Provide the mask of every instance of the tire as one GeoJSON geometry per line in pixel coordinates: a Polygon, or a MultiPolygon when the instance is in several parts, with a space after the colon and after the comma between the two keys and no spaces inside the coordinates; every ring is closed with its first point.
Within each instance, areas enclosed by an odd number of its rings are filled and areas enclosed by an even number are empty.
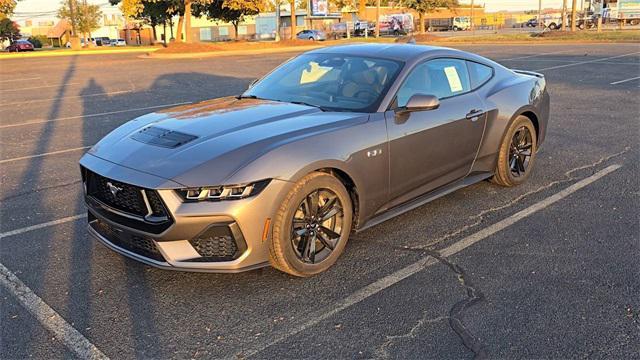
{"type": "Polygon", "coordinates": [[[552,24],[549,24],[548,28],[551,30],[555,30],[557,29],[557,25],[554,23],[550,23],[552,24]]]}
{"type": "Polygon", "coordinates": [[[578,23],[578,29],[583,30],[585,29],[585,25],[584,23],[580,23],[579,25],[578,23]]]}
{"type": "Polygon", "coordinates": [[[309,37],[309,40],[314,41],[315,41],[315,38],[313,37],[309,37]]]}
{"type": "Polygon", "coordinates": [[[640,20],[636,19],[632,19],[634,20],[630,20],[629,24],[633,26],[640,24],[640,20]]]}
{"type": "Polygon", "coordinates": [[[531,120],[525,116],[520,115],[514,120],[507,130],[500,146],[495,172],[491,182],[507,187],[519,185],[526,181],[530,175],[534,166],[537,148],[537,137],[535,128],[531,120]],[[524,133],[525,141],[519,141],[524,133]]]}
{"type": "Polygon", "coordinates": [[[304,177],[295,184],[282,203],[274,218],[272,239],[269,244],[270,262],[273,267],[295,276],[308,277],[323,272],[333,265],[344,250],[351,231],[353,211],[350,195],[344,185],[336,178],[329,174],[321,172],[314,172],[304,177]],[[329,196],[335,196],[334,206],[324,211],[327,216],[334,212],[333,216],[324,221],[315,221],[316,228],[303,218],[308,219],[305,209],[312,209],[311,213],[322,212],[322,208],[331,202],[329,196]],[[306,207],[305,204],[312,204],[313,194],[318,194],[317,206],[306,207]],[[296,234],[295,229],[298,233],[306,231],[306,235],[296,234]],[[312,258],[311,250],[315,251],[312,258]],[[332,251],[328,244],[334,247],[332,251]],[[296,221],[294,228],[294,217],[296,221]]]}

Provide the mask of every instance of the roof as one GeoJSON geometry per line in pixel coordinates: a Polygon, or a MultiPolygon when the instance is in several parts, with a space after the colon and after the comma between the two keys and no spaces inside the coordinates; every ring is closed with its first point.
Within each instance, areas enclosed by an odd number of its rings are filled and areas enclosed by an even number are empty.
{"type": "Polygon", "coordinates": [[[58,21],[58,22],[55,26],[48,30],[47,35],[48,38],[59,38],[64,35],[65,32],[71,29],[71,27],[67,20],[61,19],[63,20],[58,21]]]}
{"type": "Polygon", "coordinates": [[[342,45],[324,48],[311,51],[311,53],[334,53],[383,58],[394,60],[407,61],[414,58],[421,57],[427,53],[431,52],[447,50],[455,52],[456,50],[441,47],[410,44],[385,44],[363,43],[356,44],[342,45]]]}
{"type": "Polygon", "coordinates": [[[451,48],[443,47],[401,43],[380,44],[372,43],[355,43],[357,44],[342,45],[323,48],[310,51],[308,53],[337,54],[344,54],[367,57],[373,57],[410,63],[414,61],[419,61],[426,56],[451,57],[459,57],[483,63],[489,63],[493,66],[503,66],[489,59],[483,57],[479,55],[451,48]]]}

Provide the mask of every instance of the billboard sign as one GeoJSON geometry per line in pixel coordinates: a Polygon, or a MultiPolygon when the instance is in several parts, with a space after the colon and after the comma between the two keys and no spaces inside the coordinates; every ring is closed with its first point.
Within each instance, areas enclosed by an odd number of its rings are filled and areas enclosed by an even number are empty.
{"type": "Polygon", "coordinates": [[[312,10],[311,14],[313,15],[311,16],[326,16],[328,13],[328,0],[311,0],[312,10]]]}

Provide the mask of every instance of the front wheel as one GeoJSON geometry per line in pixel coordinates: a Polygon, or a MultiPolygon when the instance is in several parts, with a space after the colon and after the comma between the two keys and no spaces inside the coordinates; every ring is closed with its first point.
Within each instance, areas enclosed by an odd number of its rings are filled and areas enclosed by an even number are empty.
{"type": "Polygon", "coordinates": [[[503,186],[510,187],[522,184],[529,177],[533,167],[537,148],[537,139],[535,127],[530,119],[525,116],[518,116],[508,129],[499,149],[499,154],[494,176],[492,179],[493,182],[503,186]]]}
{"type": "Polygon", "coordinates": [[[306,277],[314,275],[324,271],[334,264],[344,250],[351,231],[353,211],[350,195],[342,183],[332,175],[321,172],[314,172],[301,179],[287,195],[276,214],[273,227],[273,235],[269,245],[271,265],[280,270],[296,276],[306,277]]]}
{"type": "Polygon", "coordinates": [[[311,41],[315,41],[315,38],[313,37],[309,37],[310,42],[311,41]]]}

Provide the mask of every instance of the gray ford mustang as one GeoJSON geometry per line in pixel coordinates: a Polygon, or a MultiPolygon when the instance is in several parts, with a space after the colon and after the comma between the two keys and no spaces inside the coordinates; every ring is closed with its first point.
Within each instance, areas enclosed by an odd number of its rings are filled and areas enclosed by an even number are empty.
{"type": "Polygon", "coordinates": [[[324,48],[296,56],[256,82],[241,96],[216,99],[148,114],[124,124],[105,137],[80,159],[88,211],[89,233],[110,248],[122,254],[159,268],[197,271],[236,272],[268,265],[297,276],[312,276],[333,265],[344,250],[351,232],[362,230],[470,184],[487,179],[504,186],[520,185],[530,175],[538,148],[544,140],[549,116],[549,98],[542,74],[508,69],[486,58],[453,49],[406,44],[383,45],[365,44],[324,48]]]}

